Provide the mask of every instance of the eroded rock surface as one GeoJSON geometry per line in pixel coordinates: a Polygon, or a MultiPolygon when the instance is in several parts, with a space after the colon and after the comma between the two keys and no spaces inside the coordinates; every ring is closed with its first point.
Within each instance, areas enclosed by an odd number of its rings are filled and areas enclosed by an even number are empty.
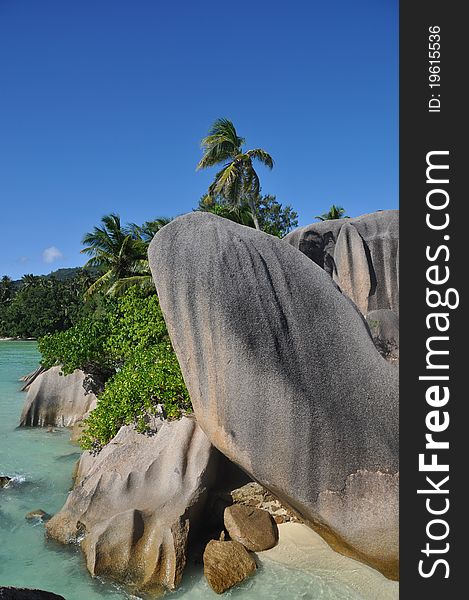
{"type": "Polygon", "coordinates": [[[338,550],[361,559],[395,578],[398,564],[398,370],[386,362],[376,349],[362,315],[321,267],[286,242],[211,214],[195,213],[174,220],[156,235],[149,249],[150,264],[168,329],[182,369],[198,421],[213,444],[319,532],[338,550]]]}
{"type": "Polygon", "coordinates": [[[385,210],[353,218],[319,222],[297,229],[286,236],[285,240],[305,254],[332,276],[343,292],[351,298],[363,314],[379,309],[390,309],[399,315],[399,210],[385,210]]]}
{"type": "Polygon", "coordinates": [[[97,400],[95,395],[91,392],[87,392],[84,386],[86,375],[81,370],[76,370],[70,375],[60,375],[61,367],[57,366],[47,370],[36,377],[29,387],[20,420],[20,426],[31,426],[48,427],[52,426],[69,427],[82,420],[95,408],[97,400]]]}
{"type": "Polygon", "coordinates": [[[396,364],[399,362],[399,317],[391,310],[382,309],[380,310],[372,311],[366,315],[366,320],[370,329],[375,345],[383,356],[389,361],[396,364]]]}
{"type": "Polygon", "coordinates": [[[163,422],[156,435],[148,436],[138,433],[130,426],[123,427],[116,436],[96,457],[84,452],[78,470],[77,481],[64,506],[46,525],[47,535],[63,543],[80,541],[91,575],[103,575],[134,586],[141,590],[155,591],[161,588],[174,589],[180,581],[186,560],[186,549],[189,533],[196,530],[209,488],[215,475],[217,453],[195,420],[185,417],[179,421],[163,422]]]}

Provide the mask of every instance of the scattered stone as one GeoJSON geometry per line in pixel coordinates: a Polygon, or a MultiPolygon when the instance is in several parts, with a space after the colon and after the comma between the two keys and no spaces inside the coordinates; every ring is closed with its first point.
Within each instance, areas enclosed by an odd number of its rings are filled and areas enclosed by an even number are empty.
{"type": "Polygon", "coordinates": [[[66,600],[61,596],[50,592],[34,589],[7,587],[0,586],[0,600],[66,600]]]}
{"type": "Polygon", "coordinates": [[[4,488],[9,487],[10,482],[13,479],[7,476],[0,476],[0,488],[4,488]]]}
{"type": "Polygon", "coordinates": [[[81,543],[89,572],[94,576],[105,576],[149,593],[178,587],[186,561],[186,550],[189,531],[196,533],[209,489],[216,475],[218,454],[194,418],[185,417],[178,421],[164,422],[156,435],[149,436],[139,433],[131,426],[122,427],[114,438],[95,457],[88,452],[83,453],[76,474],[76,483],[63,508],[46,525],[47,534],[61,543],[81,543]]]}
{"type": "Polygon", "coordinates": [[[26,514],[25,518],[30,521],[34,520],[38,520],[45,521],[51,518],[51,516],[43,510],[41,509],[36,509],[26,514]]]}
{"type": "Polygon", "coordinates": [[[256,482],[250,482],[242,486],[231,491],[231,496],[233,503],[256,507],[270,513],[277,524],[285,522],[301,522],[301,519],[290,510],[281,504],[281,502],[276,498],[265,488],[256,482]]]}
{"type": "Polygon", "coordinates": [[[243,545],[236,541],[221,541],[211,540],[206,546],[203,557],[204,567],[204,574],[210,586],[217,594],[221,594],[228,589],[241,582],[256,571],[256,564],[254,559],[249,553],[243,545]]]}
{"type": "Polygon", "coordinates": [[[239,542],[249,550],[255,552],[266,550],[275,546],[278,540],[278,528],[272,516],[266,511],[257,508],[240,505],[233,505],[225,509],[224,520],[225,527],[231,539],[239,542]]]}
{"type": "Polygon", "coordinates": [[[399,210],[384,210],[352,218],[318,222],[299,228],[287,235],[284,239],[302,252],[327,272],[337,283],[343,292],[353,300],[364,316],[371,310],[390,309],[399,315],[399,210]]]}
{"type": "MultiPolygon", "coordinates": [[[[317,527],[334,548],[365,562],[393,578],[398,572],[399,407],[398,400],[398,370],[378,353],[362,314],[323,269],[288,242],[208,213],[196,212],[175,219],[156,234],[149,248],[150,265],[173,346],[177,354],[198,422],[214,445],[312,527],[317,527]]],[[[368,247],[378,282],[367,308],[393,308],[397,296],[396,277],[398,237],[394,235],[398,212],[357,219],[354,226],[368,247]],[[378,305],[387,298],[388,306],[378,305]]]]}

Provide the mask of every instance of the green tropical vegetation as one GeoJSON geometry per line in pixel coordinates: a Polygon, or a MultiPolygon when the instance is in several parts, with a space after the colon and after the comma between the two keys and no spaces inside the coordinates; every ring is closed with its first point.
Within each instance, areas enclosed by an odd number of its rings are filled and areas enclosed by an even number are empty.
{"type": "Polygon", "coordinates": [[[63,374],[70,374],[76,369],[81,369],[92,376],[95,382],[102,384],[98,405],[85,422],[81,445],[86,449],[98,450],[114,436],[122,425],[135,423],[141,431],[145,429],[147,415],[156,414],[158,405],[163,405],[167,418],[175,418],[191,410],[190,402],[175,353],[171,345],[157,296],[134,286],[117,298],[108,298],[106,310],[97,315],[91,315],[81,319],[71,329],[42,337],[39,341],[39,348],[42,355],[42,364],[46,369],[59,364],[63,374]]]}
{"type": "Polygon", "coordinates": [[[202,139],[201,145],[203,152],[203,156],[197,166],[197,170],[209,168],[224,163],[222,168],[216,173],[215,178],[208,191],[208,196],[223,204],[233,207],[248,206],[251,210],[251,217],[256,229],[261,229],[257,212],[257,203],[261,189],[259,177],[254,167],[254,160],[272,170],[274,161],[268,152],[261,148],[246,150],[243,147],[245,139],[238,136],[234,124],[226,118],[220,118],[213,123],[206,137],[202,139]]]}
{"type": "Polygon", "coordinates": [[[341,219],[346,218],[351,218],[345,215],[345,209],[342,207],[334,205],[331,205],[329,211],[318,216],[313,217],[321,221],[341,219]]]}
{"type": "MultiPolygon", "coordinates": [[[[298,214],[294,211],[290,205],[284,206],[276,200],[276,196],[272,195],[266,195],[257,197],[255,203],[256,213],[260,230],[264,232],[281,238],[298,226],[298,214]]],[[[198,210],[210,212],[246,226],[255,227],[251,206],[246,204],[242,204],[231,206],[206,194],[199,200],[198,210]]]]}
{"type": "Polygon", "coordinates": [[[93,274],[83,269],[76,269],[72,277],[60,279],[53,274],[46,276],[38,276],[27,274],[19,281],[13,281],[5,275],[0,281],[0,337],[37,338],[51,332],[66,330],[83,314],[96,309],[95,301],[88,307],[84,307],[83,296],[93,280],[93,274]]]}
{"type": "Polygon", "coordinates": [[[149,243],[158,230],[171,220],[167,218],[160,218],[147,222],[140,226],[133,223],[123,226],[119,215],[112,213],[103,217],[101,226],[95,226],[93,231],[85,234],[82,241],[84,247],[81,252],[90,256],[84,267],[94,267],[99,270],[100,275],[87,290],[86,295],[91,296],[100,290],[109,295],[120,295],[127,289],[134,285],[150,290],[154,288],[147,257],[147,252],[149,243]]]}

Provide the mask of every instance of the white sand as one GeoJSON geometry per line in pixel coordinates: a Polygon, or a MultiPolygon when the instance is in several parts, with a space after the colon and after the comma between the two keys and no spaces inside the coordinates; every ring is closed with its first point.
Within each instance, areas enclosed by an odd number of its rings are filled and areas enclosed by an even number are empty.
{"type": "Polygon", "coordinates": [[[261,563],[265,561],[273,561],[297,569],[313,572],[324,578],[338,580],[350,588],[354,596],[357,595],[364,600],[397,600],[399,596],[399,584],[386,578],[379,572],[357,561],[337,553],[316,533],[305,525],[298,523],[285,523],[279,525],[279,542],[277,546],[270,550],[258,553],[257,555],[261,563]]]}

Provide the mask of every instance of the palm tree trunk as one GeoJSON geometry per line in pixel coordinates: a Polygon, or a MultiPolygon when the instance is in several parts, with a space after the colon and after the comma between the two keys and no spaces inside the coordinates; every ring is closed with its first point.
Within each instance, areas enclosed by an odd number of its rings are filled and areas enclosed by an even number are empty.
{"type": "Polygon", "coordinates": [[[249,203],[251,210],[253,220],[256,230],[261,230],[259,224],[256,212],[256,207],[254,202],[252,198],[250,198],[249,203]]]}

